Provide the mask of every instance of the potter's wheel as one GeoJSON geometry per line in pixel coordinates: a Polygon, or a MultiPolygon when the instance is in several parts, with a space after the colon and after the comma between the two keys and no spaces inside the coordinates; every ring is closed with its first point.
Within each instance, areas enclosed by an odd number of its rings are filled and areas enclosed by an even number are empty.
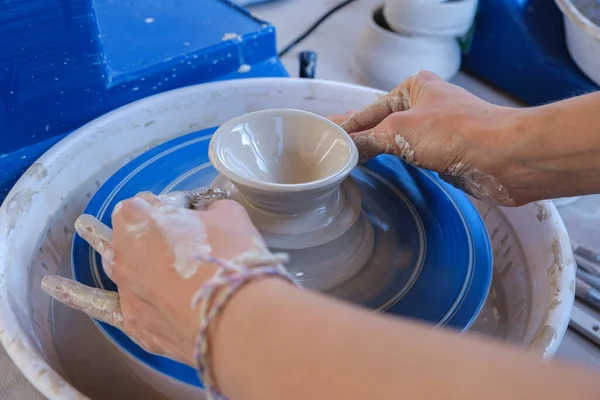
{"type": "MultiPolygon", "coordinates": [[[[443,183],[433,174],[410,167],[393,157],[383,156],[369,162],[363,167],[355,169],[351,176],[361,193],[363,206],[360,218],[372,234],[372,251],[358,272],[338,286],[329,289],[328,293],[372,308],[427,321],[442,326],[449,326],[464,330],[472,323],[484,301],[490,284],[492,265],[489,238],[479,215],[465,195],[443,183]]],[[[210,136],[216,129],[208,129],[177,138],[146,152],[123,167],[99,189],[86,208],[85,212],[96,216],[109,227],[112,209],[120,201],[143,191],[151,191],[157,194],[211,185],[218,174],[209,162],[207,154],[210,136]]],[[[193,369],[168,359],[148,354],[115,328],[99,323],[100,327],[119,347],[150,367],[181,381],[196,385],[200,384],[193,369]]],[[[100,257],[77,235],[73,244],[73,272],[77,280],[87,285],[112,290],[118,289],[102,271],[100,257]]],[[[315,263],[324,258],[322,254],[305,254],[306,260],[313,256],[315,263]]],[[[352,249],[338,249],[341,254],[352,249]]]]}

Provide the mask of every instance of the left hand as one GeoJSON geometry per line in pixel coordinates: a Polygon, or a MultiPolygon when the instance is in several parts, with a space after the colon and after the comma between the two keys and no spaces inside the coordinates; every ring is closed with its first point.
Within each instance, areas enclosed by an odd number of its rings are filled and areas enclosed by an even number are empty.
{"type": "Polygon", "coordinates": [[[506,206],[515,205],[524,199],[510,196],[514,178],[519,172],[518,160],[511,159],[513,140],[518,133],[517,128],[523,109],[502,107],[491,104],[429,72],[421,72],[407,79],[392,91],[364,109],[348,116],[329,117],[333,121],[338,122],[344,119],[341,125],[353,139],[359,151],[361,163],[381,154],[392,154],[411,164],[441,173],[440,177],[476,198],[506,206]]]}

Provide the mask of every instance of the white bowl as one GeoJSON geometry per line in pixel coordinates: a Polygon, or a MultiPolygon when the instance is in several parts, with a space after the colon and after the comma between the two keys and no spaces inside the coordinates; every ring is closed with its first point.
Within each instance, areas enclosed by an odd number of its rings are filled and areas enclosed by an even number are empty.
{"type": "MultiPolygon", "coordinates": [[[[278,108],[300,109],[324,115],[339,115],[350,109],[360,109],[379,98],[383,93],[374,89],[341,83],[315,80],[281,78],[225,81],[183,88],[147,98],[123,107],[91,122],[66,137],[36,161],[12,189],[0,211],[0,338],[8,354],[30,382],[46,397],[54,400],[93,399],[161,399],[157,392],[172,400],[194,399],[189,387],[152,372],[114,348],[86,315],[52,302],[40,287],[40,280],[47,274],[70,276],[70,256],[74,222],[92,195],[103,182],[131,158],[165,141],[190,132],[218,125],[238,115],[263,109],[278,108]],[[118,145],[107,139],[118,137],[118,145]]],[[[561,219],[550,202],[541,202],[518,208],[497,208],[476,202],[492,239],[495,276],[493,283],[496,295],[487,308],[497,310],[499,322],[507,327],[501,331],[486,325],[481,330],[530,349],[540,356],[550,357],[554,354],[567,328],[574,297],[574,265],[569,240],[561,219]]]]}
{"type": "Polygon", "coordinates": [[[450,37],[459,37],[465,35],[473,24],[478,2],[477,0],[431,1],[418,0],[385,0],[383,12],[385,18],[390,27],[396,32],[414,35],[426,35],[450,37]]]}
{"type": "Polygon", "coordinates": [[[461,61],[461,54],[460,47],[456,39],[452,37],[409,36],[391,31],[384,23],[382,8],[378,7],[372,13],[355,49],[357,63],[364,82],[368,85],[386,91],[391,90],[408,77],[423,70],[432,71],[445,80],[451,79],[459,70],[461,61]]]}
{"type": "Polygon", "coordinates": [[[554,0],[563,14],[564,26],[567,48],[574,61],[578,66],[591,80],[600,86],[600,28],[589,19],[569,0],[554,0]]]}

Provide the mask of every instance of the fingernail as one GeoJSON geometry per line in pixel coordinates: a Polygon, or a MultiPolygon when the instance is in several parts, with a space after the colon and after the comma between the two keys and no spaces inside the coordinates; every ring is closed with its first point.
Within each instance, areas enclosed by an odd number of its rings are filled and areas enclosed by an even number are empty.
{"type": "Polygon", "coordinates": [[[148,191],[144,191],[137,194],[134,198],[134,199],[139,198],[143,199],[149,203],[149,204],[154,205],[163,204],[163,202],[160,198],[160,197],[148,191]]]}
{"type": "Polygon", "coordinates": [[[138,238],[144,234],[148,229],[150,225],[150,215],[152,211],[152,206],[144,197],[144,195],[140,195],[125,201],[122,209],[119,215],[120,220],[122,221],[126,232],[130,234],[135,238],[138,238]]]}
{"type": "Polygon", "coordinates": [[[117,203],[113,209],[112,213],[111,214],[111,218],[114,218],[115,215],[120,212],[121,208],[122,210],[123,202],[121,201],[117,203]]]}

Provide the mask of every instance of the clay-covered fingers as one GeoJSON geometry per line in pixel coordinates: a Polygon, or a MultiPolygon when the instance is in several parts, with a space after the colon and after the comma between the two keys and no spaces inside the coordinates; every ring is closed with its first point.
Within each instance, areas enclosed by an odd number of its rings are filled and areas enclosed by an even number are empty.
{"type": "Polygon", "coordinates": [[[414,105],[421,89],[427,84],[442,81],[437,75],[424,71],[409,77],[393,90],[370,105],[352,115],[345,121],[341,125],[354,140],[358,148],[361,162],[365,161],[380,154],[395,154],[410,162],[410,146],[407,141],[407,133],[402,123],[404,117],[414,105]]]}
{"type": "Polygon", "coordinates": [[[105,272],[110,277],[112,270],[112,261],[114,256],[114,252],[112,247],[113,233],[110,228],[91,215],[83,214],[75,221],[75,230],[92,248],[100,254],[105,272]]]}
{"type": "Polygon", "coordinates": [[[340,125],[350,134],[375,128],[379,124],[392,114],[410,109],[411,102],[410,91],[412,86],[411,77],[402,83],[393,90],[361,110],[353,114],[345,121],[340,125]]]}
{"type": "Polygon", "coordinates": [[[110,228],[91,215],[83,214],[75,221],[75,231],[87,242],[104,258],[112,258],[113,253],[111,244],[113,239],[113,233],[110,228]]]}
{"type": "Polygon", "coordinates": [[[410,108],[410,98],[408,93],[408,89],[404,86],[400,86],[394,90],[363,109],[355,113],[340,125],[353,139],[359,151],[359,162],[364,162],[378,155],[386,153],[393,153],[394,137],[389,137],[395,133],[393,127],[387,127],[386,122],[387,118],[395,113],[405,111],[410,108]]]}
{"type": "Polygon", "coordinates": [[[388,116],[394,112],[408,110],[408,103],[404,104],[404,97],[400,97],[393,93],[389,93],[373,103],[352,115],[345,121],[340,126],[350,134],[366,130],[372,129],[384,120],[388,116]]]}
{"type": "Polygon", "coordinates": [[[43,278],[41,284],[42,289],[52,297],[58,301],[74,309],[79,310],[96,319],[111,325],[120,329],[123,327],[123,316],[121,312],[120,298],[118,293],[90,287],[84,285],[69,279],[53,275],[48,275],[43,278]]]}

